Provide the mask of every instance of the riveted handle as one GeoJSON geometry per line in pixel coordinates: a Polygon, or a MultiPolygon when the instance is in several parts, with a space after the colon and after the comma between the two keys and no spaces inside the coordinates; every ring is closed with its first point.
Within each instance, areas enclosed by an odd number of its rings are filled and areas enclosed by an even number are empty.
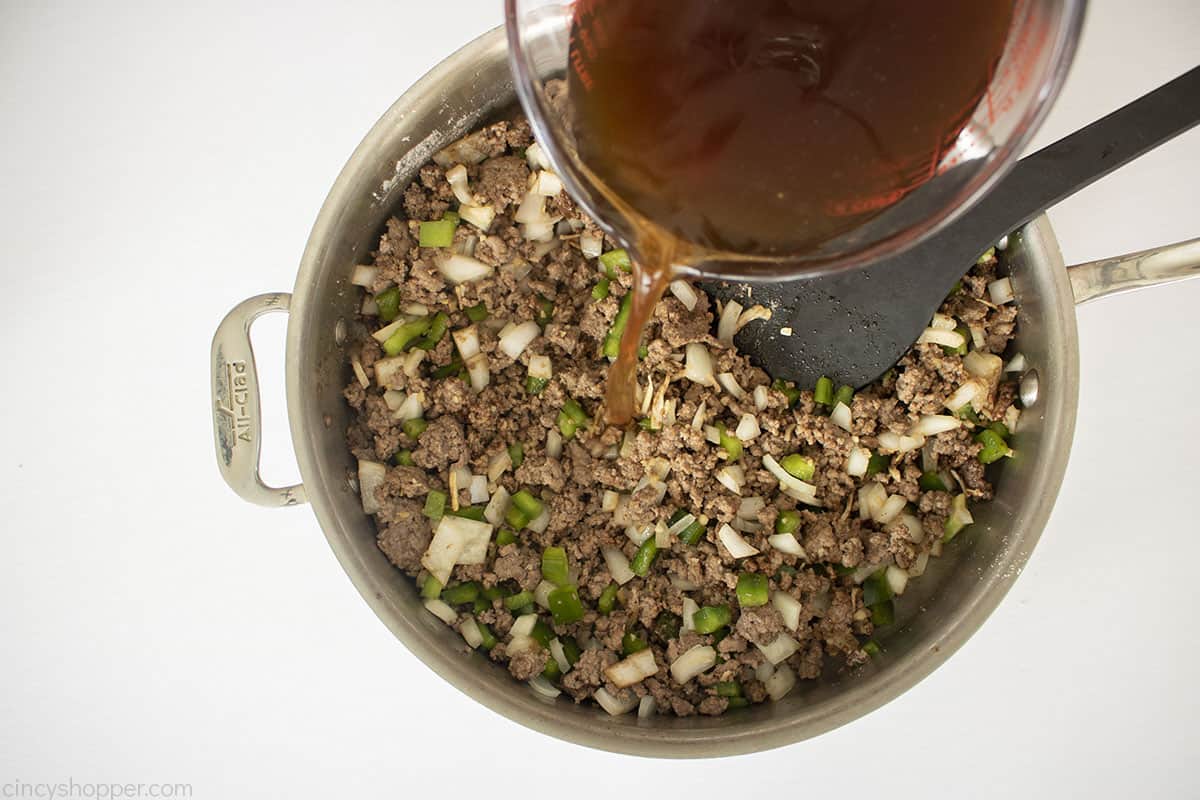
{"type": "Polygon", "coordinates": [[[218,465],[225,482],[244,500],[260,505],[273,507],[290,506],[307,502],[303,486],[271,487],[263,482],[259,473],[261,446],[261,413],[258,377],[249,332],[254,321],[265,313],[289,311],[290,295],[286,293],[269,293],[247,299],[230,311],[220,324],[214,336],[211,353],[214,434],[218,465]]]}
{"type": "Polygon", "coordinates": [[[1068,271],[1076,303],[1080,304],[1108,295],[1177,281],[1200,276],[1200,238],[1180,243],[1072,266],[1068,271]]]}

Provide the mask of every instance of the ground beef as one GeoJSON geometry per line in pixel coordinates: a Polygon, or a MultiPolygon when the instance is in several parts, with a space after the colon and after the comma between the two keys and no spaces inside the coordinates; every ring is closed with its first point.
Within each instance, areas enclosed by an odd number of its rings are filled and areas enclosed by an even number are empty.
{"type": "MultiPolygon", "coordinates": [[[[474,325],[488,373],[487,386],[474,386],[451,334],[421,345],[428,349],[413,375],[398,373],[390,386],[379,386],[374,367],[385,354],[370,334],[384,325],[377,317],[361,316],[360,337],[347,346],[370,380],[364,387],[348,367],[344,395],[355,416],[346,437],[354,457],[383,465],[383,480],[374,492],[379,548],[396,567],[424,583],[422,562],[441,512],[484,518],[484,501],[470,507],[472,476],[485,476],[489,498],[524,493],[520,501],[538,517],[505,507],[486,547],[452,569],[449,585],[473,581],[490,594],[474,607],[475,616],[499,641],[490,654],[520,680],[534,679],[556,663],[542,643],[508,653],[515,617],[538,614],[537,642],[557,641],[579,657],[561,676],[545,673],[578,702],[589,702],[600,687],[619,698],[653,697],[659,714],[722,714],[732,705],[716,684],[736,683],[749,703],[766,701],[761,650],[787,632],[800,646],[785,663],[802,680],[861,664],[878,615],[864,605],[864,581],[881,580],[884,568],[912,569],[938,549],[957,494],[974,503],[992,497],[994,470],[979,462],[978,428],[1011,415],[1018,393],[1006,380],[960,413],[962,427],[929,438],[924,449],[874,459],[870,476],[852,478],[845,467],[853,451],[864,447],[879,457],[881,433],[906,434],[923,414],[948,414],[945,400],[969,378],[961,356],[931,344],[915,345],[887,375],[852,398],[850,431],[835,425],[807,387],[785,392],[745,356],[714,338],[715,303],[702,292],[691,310],[670,293],[658,306],[647,328],[638,382],[661,398],[654,417],[626,431],[604,425],[602,407],[608,363],[602,347],[633,278],[621,270],[593,297],[599,274],[580,239],[600,234],[565,194],[545,200],[548,213],[562,218],[551,243],[529,242],[513,218],[529,187],[532,172],[522,151],[533,142],[527,121],[506,119],[476,132],[439,155],[464,161],[477,203],[490,205],[497,215],[487,232],[460,223],[452,245],[494,269],[485,279],[449,286],[438,268],[446,251],[419,247],[419,225],[458,207],[442,166],[427,164],[403,194],[401,216],[389,220],[374,255],[373,294],[397,288],[403,314],[445,315],[451,333],[474,325]],[[543,555],[547,547],[562,547],[584,612],[581,619],[561,625],[544,608],[553,585],[543,581],[543,555]],[[738,463],[746,480],[738,496],[715,479],[728,455],[709,439],[718,424],[733,432],[744,414],[755,414],[762,434],[744,444],[738,463]],[[784,495],[763,460],[796,453],[813,460],[818,509],[784,495]],[[774,604],[741,609],[736,591],[742,572],[766,575],[770,592],[786,592],[802,604],[799,625],[789,631],[774,604]],[[746,392],[744,399],[684,378],[684,351],[692,343],[707,348],[718,372],[730,372],[746,392]],[[603,671],[640,646],[650,647],[658,673],[623,691],[610,683],[603,671]],[[681,624],[686,601],[731,609],[730,625],[703,636],[681,624]],[[666,667],[697,645],[715,647],[720,663],[680,685],[666,667]],[[901,516],[879,525],[859,491],[870,485],[904,501],[901,516]],[[532,320],[539,323],[535,338],[515,359],[499,348],[503,328],[532,320]],[[404,426],[395,418],[396,392],[423,396],[425,430],[404,426]],[[686,544],[667,528],[677,510],[694,515],[702,530],[686,544]],[[736,560],[717,534],[727,524],[759,553],[736,560]],[[802,556],[773,548],[766,538],[784,523],[792,527],[802,556]],[[544,386],[527,383],[534,357],[549,357],[553,375],[544,386]],[[568,427],[561,414],[570,400],[581,405],[587,422],[568,427]],[[638,568],[632,579],[609,565],[623,559],[638,568]],[[754,496],[763,506],[746,516],[742,505],[754,496]],[[655,531],[648,545],[633,544],[649,525],[655,531]],[[506,600],[521,592],[533,593],[510,608],[506,600]],[[435,491],[447,500],[427,507],[435,491]]],[[[996,259],[989,256],[973,267],[940,310],[981,337],[983,353],[1005,354],[1014,332],[1016,309],[991,304],[986,287],[999,273],[996,259]]],[[[458,607],[461,624],[472,608],[458,607]]]]}

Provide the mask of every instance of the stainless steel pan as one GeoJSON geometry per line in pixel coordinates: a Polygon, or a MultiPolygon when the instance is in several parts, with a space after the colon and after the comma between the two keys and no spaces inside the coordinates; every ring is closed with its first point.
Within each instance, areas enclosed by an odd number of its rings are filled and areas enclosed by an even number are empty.
{"type": "Polygon", "coordinates": [[[1074,304],[1115,292],[1183,278],[1200,271],[1200,240],[1106,261],[1066,268],[1047,218],[1039,218],[1011,237],[1008,259],[1021,308],[1017,346],[1031,365],[1021,384],[1025,405],[1017,455],[999,477],[996,500],[979,506],[976,520],[906,593],[898,607],[897,624],[882,636],[884,655],[859,671],[800,685],[788,698],[717,718],[614,718],[595,708],[542,699],[479,654],[468,653],[461,637],[423,609],[412,581],[397,571],[376,547],[374,522],[364,514],[350,479],[356,466],[344,439],[350,412],[340,393],[349,378],[343,337],[360,299],[349,279],[353,266],[365,260],[415,172],[434,152],[516,101],[501,30],[475,40],[430,72],[391,107],[358,147],[334,185],[312,231],[292,294],[278,293],[249,298],[232,310],[217,330],[212,349],[214,419],[219,466],[228,484],[247,501],[272,507],[310,503],[337,558],[368,604],[401,642],[437,674],[494,711],[551,736],[606,750],[661,757],[706,757],[760,751],[812,737],[865,715],[904,692],[939,666],[978,629],[1015,581],[1044,528],[1063,478],[1074,433],[1078,386],[1078,346],[1074,304]],[[286,356],[288,414],[303,486],[267,487],[258,476],[260,415],[255,367],[247,331],[255,318],[270,311],[289,311],[286,356]]]}

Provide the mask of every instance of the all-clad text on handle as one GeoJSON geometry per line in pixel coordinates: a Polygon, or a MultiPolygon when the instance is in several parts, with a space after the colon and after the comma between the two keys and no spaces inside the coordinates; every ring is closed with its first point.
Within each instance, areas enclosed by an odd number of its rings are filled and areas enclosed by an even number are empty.
{"type": "Polygon", "coordinates": [[[295,505],[307,502],[303,486],[270,487],[262,481],[259,471],[261,447],[261,413],[258,377],[249,334],[253,322],[265,313],[289,311],[290,295],[286,293],[269,293],[247,299],[231,310],[218,327],[213,339],[211,355],[214,436],[219,469],[227,484],[243,499],[259,505],[274,507],[295,505]]]}

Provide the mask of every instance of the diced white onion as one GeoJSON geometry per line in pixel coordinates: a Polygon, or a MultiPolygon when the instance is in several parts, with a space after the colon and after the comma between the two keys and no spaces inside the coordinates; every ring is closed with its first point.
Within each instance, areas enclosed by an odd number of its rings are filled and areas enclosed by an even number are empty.
{"type": "Polygon", "coordinates": [[[682,626],[684,630],[694,630],[694,623],[693,616],[700,609],[695,600],[689,597],[684,597],[682,601],[682,626]]]}
{"type": "Polygon", "coordinates": [[[777,591],[771,594],[771,604],[780,614],[785,628],[796,631],[800,623],[802,607],[800,601],[787,592],[777,591]]]}
{"type": "Polygon", "coordinates": [[[790,533],[780,533],[771,535],[768,539],[769,545],[775,549],[786,554],[807,559],[806,553],[794,534],[790,533]]]}
{"type": "Polygon", "coordinates": [[[542,147],[539,142],[535,142],[526,149],[526,158],[532,170],[550,169],[551,164],[542,147]]]}
{"type": "Polygon", "coordinates": [[[692,524],[696,519],[694,515],[687,513],[665,530],[669,536],[678,536],[692,524]]]}
{"type": "Polygon", "coordinates": [[[399,390],[387,389],[383,395],[383,399],[388,409],[393,412],[397,411],[403,404],[406,398],[405,393],[399,390]]]}
{"type": "Polygon", "coordinates": [[[930,551],[923,551],[916,559],[908,571],[909,577],[919,577],[923,575],[928,565],[930,555],[930,551]]]}
{"type": "Polygon", "coordinates": [[[364,389],[370,387],[370,380],[359,358],[356,355],[351,362],[355,376],[359,383],[364,389]]]}
{"type": "Polygon", "coordinates": [[[756,410],[761,411],[766,410],[769,400],[769,393],[768,388],[765,384],[761,384],[753,390],[753,400],[756,410]]]}
{"type": "Polygon", "coordinates": [[[535,355],[530,357],[528,367],[528,375],[535,378],[547,380],[553,376],[552,362],[548,356],[544,355],[535,355]]]}
{"type": "Polygon", "coordinates": [[[963,366],[969,374],[982,380],[988,385],[996,383],[1003,371],[1003,360],[996,355],[976,350],[969,353],[963,358],[963,366]]]}
{"type": "Polygon", "coordinates": [[[543,608],[549,608],[549,595],[558,587],[554,584],[547,580],[543,580],[535,587],[534,594],[534,599],[536,604],[543,608]]]}
{"type": "Polygon", "coordinates": [[[797,478],[789,473],[769,454],[765,454],[762,459],[762,464],[779,482],[784,493],[809,505],[818,505],[815,494],[816,487],[797,478]]]}
{"type": "Polygon", "coordinates": [[[529,613],[516,618],[510,628],[509,632],[511,637],[529,636],[538,620],[537,613],[529,613]]]}
{"type": "Polygon", "coordinates": [[[852,420],[850,407],[839,401],[835,406],[830,415],[830,420],[839,427],[849,432],[852,426],[852,420]]]}
{"type": "Polygon", "coordinates": [[[356,265],[352,273],[350,282],[354,285],[366,288],[372,287],[378,275],[378,267],[363,265],[356,265]]]}
{"type": "Polygon", "coordinates": [[[745,558],[759,554],[759,550],[750,544],[736,531],[729,524],[723,524],[718,531],[718,538],[733,558],[745,558]]]}
{"type": "Polygon", "coordinates": [[[761,532],[763,526],[756,521],[742,518],[735,518],[730,524],[736,530],[745,533],[756,533],[761,532]]]}
{"type": "Polygon", "coordinates": [[[695,342],[686,344],[685,377],[701,386],[713,386],[715,382],[713,363],[711,356],[707,348],[702,343],[695,342]]]}
{"type": "MultiPolygon", "coordinates": [[[[522,226],[522,234],[527,241],[546,244],[555,243],[555,218],[544,222],[526,224],[522,226]]],[[[544,249],[538,248],[533,255],[533,260],[537,262],[554,248],[553,246],[544,249]]]]}
{"type": "Polygon", "coordinates": [[[968,380],[957,389],[945,402],[945,406],[952,411],[957,412],[968,405],[975,405],[984,389],[980,382],[976,380],[968,380]]]}
{"type": "Polygon", "coordinates": [[[618,504],[621,496],[616,492],[611,490],[605,490],[602,497],[602,511],[610,513],[616,510],[618,504]]]}
{"type": "Polygon", "coordinates": [[[1013,301],[1015,297],[1013,286],[1010,277],[1003,277],[989,283],[987,288],[992,302],[997,305],[1003,305],[1013,301]]]}
{"type": "Polygon", "coordinates": [[[919,519],[910,513],[901,513],[888,527],[889,531],[895,530],[902,525],[905,529],[905,533],[906,537],[915,543],[919,544],[924,541],[924,531],[919,519]]]}
{"type": "Polygon", "coordinates": [[[658,667],[651,648],[647,648],[611,665],[604,670],[605,676],[615,685],[620,688],[625,688],[636,684],[657,673],[658,667]]]}
{"type": "Polygon", "coordinates": [[[460,354],[464,361],[480,353],[480,343],[478,333],[477,325],[471,325],[469,326],[452,332],[452,338],[460,354]]]}
{"type": "Polygon", "coordinates": [[[904,592],[908,582],[909,576],[907,572],[894,565],[889,565],[886,570],[885,577],[887,583],[893,594],[900,595],[904,592]]]}
{"type": "Polygon", "coordinates": [[[773,313],[763,305],[755,305],[741,313],[738,318],[735,328],[735,334],[751,322],[757,320],[769,320],[773,313]]]}
{"type": "Polygon", "coordinates": [[[631,569],[627,558],[621,550],[611,547],[602,549],[602,554],[611,577],[617,584],[622,585],[633,579],[635,575],[631,569]]]}
{"type": "Polygon", "coordinates": [[[760,650],[770,663],[778,665],[799,650],[799,643],[788,634],[782,633],[765,646],[758,646],[760,650]]]}
{"type": "Polygon", "coordinates": [[[851,450],[847,460],[847,464],[846,468],[847,474],[853,477],[865,477],[868,468],[871,452],[865,448],[858,447],[851,450]]]}
{"type": "Polygon", "coordinates": [[[479,392],[483,390],[490,382],[490,373],[489,366],[486,354],[479,353],[465,361],[471,386],[474,391],[479,392]]]}
{"type": "Polygon", "coordinates": [[[862,584],[866,579],[877,573],[883,564],[877,563],[875,564],[866,564],[859,567],[851,574],[851,580],[856,584],[862,584]]]}
{"type": "Polygon", "coordinates": [[[586,231],[580,235],[579,241],[580,249],[583,255],[588,258],[597,258],[602,254],[603,242],[603,235],[597,231],[586,231]]]}
{"type": "Polygon", "coordinates": [[[1004,371],[1008,372],[1023,373],[1027,368],[1027,360],[1023,353],[1016,353],[1011,359],[1005,367],[1004,371]]]}
{"type": "Polygon", "coordinates": [[[679,656],[670,666],[670,672],[678,683],[683,684],[711,668],[716,663],[717,653],[711,646],[703,645],[696,645],[679,656]]]}
{"type": "Polygon", "coordinates": [[[545,532],[549,524],[550,518],[550,513],[548,508],[544,508],[540,515],[529,522],[525,527],[532,532],[540,534],[545,532]]]}
{"type": "Polygon", "coordinates": [[[918,344],[930,343],[952,348],[958,348],[963,346],[966,342],[963,336],[955,330],[946,330],[938,328],[928,327],[922,333],[918,339],[918,344]]]}
{"type": "Polygon", "coordinates": [[[898,494],[894,494],[887,497],[883,504],[873,516],[874,520],[881,525],[886,525],[895,519],[905,509],[907,501],[904,496],[898,494]]]}
{"type": "Polygon", "coordinates": [[[495,208],[491,205],[462,204],[458,212],[461,218],[484,232],[488,231],[495,218],[496,214],[495,208]]]}
{"type": "Polygon", "coordinates": [[[679,280],[675,280],[668,285],[671,292],[685,307],[689,312],[694,310],[699,300],[699,296],[696,290],[687,281],[679,280]]]}
{"type": "Polygon", "coordinates": [[[484,522],[462,518],[464,523],[470,523],[461,526],[466,532],[466,539],[463,550],[457,560],[457,564],[471,565],[483,564],[485,562],[493,528],[491,524],[484,522]]]}
{"type": "Polygon", "coordinates": [[[563,446],[563,439],[561,433],[556,429],[552,429],[547,433],[546,444],[547,455],[551,458],[557,459],[561,457],[563,446]]]}
{"type": "Polygon", "coordinates": [[[460,284],[479,280],[492,274],[493,269],[490,265],[471,257],[460,254],[453,254],[439,261],[438,269],[451,284],[460,284]]]}
{"type": "Polygon", "coordinates": [[[972,345],[977,349],[982,349],[986,344],[986,337],[984,329],[982,325],[973,323],[968,325],[968,329],[971,335],[972,345]]]}
{"type": "Polygon", "coordinates": [[[1004,417],[1004,424],[1009,429],[1010,433],[1014,434],[1018,432],[1019,423],[1021,412],[1015,405],[1011,405],[1006,411],[1004,417]]]}
{"type": "Polygon", "coordinates": [[[483,643],[483,637],[478,625],[474,617],[467,615],[460,625],[460,632],[466,642],[472,649],[477,648],[483,643]]]}
{"type": "MultiPolygon", "coordinates": [[[[671,472],[671,463],[669,459],[659,456],[649,460],[646,465],[646,477],[651,481],[663,482],[671,472]]],[[[661,488],[664,496],[666,491],[665,483],[661,488]]]]}
{"type": "Polygon", "coordinates": [[[403,317],[400,317],[371,334],[374,339],[381,344],[385,342],[402,326],[411,321],[403,317]]]}
{"type": "Polygon", "coordinates": [[[440,599],[433,598],[424,601],[424,607],[431,613],[447,624],[452,625],[457,621],[457,614],[453,608],[440,599]]]}
{"type": "Polygon", "coordinates": [[[647,719],[656,715],[657,706],[655,698],[651,695],[647,694],[640,699],[637,711],[637,717],[640,719],[647,719]]]}
{"type": "Polygon", "coordinates": [[[545,198],[531,191],[524,196],[514,216],[514,221],[519,224],[547,224],[551,218],[545,211],[545,198]]]}
{"type": "Polygon", "coordinates": [[[500,526],[502,522],[509,505],[510,498],[510,494],[504,486],[499,486],[491,497],[487,505],[484,510],[485,519],[494,526],[500,526]]]}
{"type": "Polygon", "coordinates": [[[421,392],[414,392],[406,397],[403,402],[395,411],[393,417],[402,422],[415,419],[421,418],[425,411],[424,402],[424,394],[421,392]]]}
{"type": "Polygon", "coordinates": [[[549,650],[562,673],[568,672],[571,668],[570,662],[567,658],[561,641],[557,637],[549,643],[549,650]]]}
{"type": "Polygon", "coordinates": [[[723,310],[718,323],[718,340],[727,344],[732,344],[734,336],[737,330],[737,322],[743,310],[743,306],[739,303],[731,300],[727,302],[723,310]]]}
{"type": "Polygon", "coordinates": [[[374,297],[368,294],[364,297],[361,309],[361,313],[365,316],[378,316],[378,306],[374,297]]]}
{"type": "Polygon", "coordinates": [[[689,592],[698,590],[701,587],[696,582],[683,578],[677,575],[673,575],[670,580],[672,587],[682,592],[689,592]]]}
{"type": "Polygon", "coordinates": [[[776,671],[775,666],[768,661],[764,661],[756,667],[754,674],[757,681],[764,682],[772,676],[776,671]]]}
{"type": "Polygon", "coordinates": [[[922,415],[910,432],[925,436],[931,436],[958,429],[962,424],[961,420],[955,417],[947,415],[922,415]]]}
{"type": "MultiPolygon", "coordinates": [[[[494,483],[507,471],[512,467],[512,460],[507,448],[503,448],[493,457],[489,463],[487,471],[487,477],[490,482],[494,483]]],[[[501,491],[502,487],[496,491],[501,491]]],[[[508,490],[504,490],[506,494],[508,490]]]]}
{"type": "Polygon", "coordinates": [[[925,444],[924,436],[897,434],[891,431],[884,431],[878,435],[879,448],[882,453],[903,453],[919,449],[925,444]]]}
{"type": "Polygon", "coordinates": [[[654,534],[656,545],[659,549],[665,549],[670,546],[673,536],[669,533],[666,525],[660,521],[654,527],[654,534]]]}
{"type": "Polygon", "coordinates": [[[954,319],[946,314],[936,313],[933,316],[930,327],[937,329],[950,330],[955,330],[957,325],[954,319]]]}
{"type": "Polygon", "coordinates": [[[736,399],[742,400],[746,397],[746,393],[737,381],[735,377],[731,372],[717,374],[717,381],[723,389],[736,399]]]}
{"type": "Polygon", "coordinates": [[[734,465],[727,465],[718,470],[716,477],[719,482],[733,493],[740,495],[742,485],[745,483],[744,471],[740,466],[734,465]]]}
{"type": "Polygon", "coordinates": [[[510,656],[538,647],[537,643],[530,635],[517,635],[513,634],[510,640],[506,646],[507,654],[510,656]]]}
{"type": "Polygon", "coordinates": [[[709,443],[716,444],[720,444],[721,440],[721,434],[719,430],[716,426],[704,426],[703,431],[706,439],[709,443]]]}
{"type": "Polygon", "coordinates": [[[527,682],[532,689],[539,695],[551,699],[557,698],[562,692],[555,685],[542,675],[538,675],[527,682]]]}
{"type": "Polygon", "coordinates": [[[461,517],[447,515],[442,518],[435,529],[433,537],[420,562],[442,585],[447,584],[454,564],[478,564],[486,561],[487,547],[493,528],[491,524],[461,517]]]}
{"type": "Polygon", "coordinates": [[[416,377],[418,373],[420,365],[426,356],[428,352],[420,348],[416,348],[407,353],[404,357],[403,367],[403,371],[406,376],[410,378],[416,377]]]}
{"type": "Polygon", "coordinates": [[[702,400],[698,406],[691,422],[691,427],[695,430],[700,430],[702,429],[707,410],[706,401],[702,400]]]}
{"type": "Polygon", "coordinates": [[[558,175],[551,171],[547,170],[542,170],[537,172],[533,180],[531,191],[536,194],[546,197],[552,197],[556,196],[564,190],[563,184],[558,175]]]}
{"type": "Polygon", "coordinates": [[[445,171],[445,176],[447,181],[451,187],[456,198],[461,205],[470,205],[474,200],[474,196],[470,190],[467,171],[464,165],[459,164],[445,171]]]}
{"type": "Polygon", "coordinates": [[[964,494],[960,494],[953,497],[951,513],[948,520],[967,525],[972,524],[974,520],[966,504],[966,498],[964,494]]]}
{"type": "Polygon", "coordinates": [[[517,359],[526,348],[531,343],[540,335],[541,329],[535,321],[526,321],[512,328],[499,337],[499,349],[512,359],[517,359]]]}
{"type": "Polygon", "coordinates": [[[628,539],[636,545],[640,546],[654,534],[654,526],[650,525],[644,525],[640,526],[630,525],[625,528],[625,533],[628,539]]]}
{"type": "Polygon", "coordinates": [[[386,478],[386,466],[380,463],[361,459],[358,462],[358,481],[362,507],[366,514],[377,514],[381,509],[376,496],[376,491],[384,482],[386,478]]]}
{"type": "Polygon", "coordinates": [[[743,414],[740,419],[735,431],[735,435],[740,441],[745,442],[751,441],[761,433],[757,418],[751,414],[743,414]]]}
{"type": "Polygon", "coordinates": [[[860,519],[874,519],[882,508],[887,499],[887,493],[881,483],[872,482],[859,489],[858,495],[860,519]]]}
{"type": "Polygon", "coordinates": [[[765,508],[766,504],[764,499],[758,496],[751,496],[742,499],[736,512],[736,517],[740,519],[751,520],[755,520],[760,512],[765,508]]]}
{"type": "Polygon", "coordinates": [[[796,683],[796,676],[788,666],[784,665],[778,668],[773,675],[764,682],[764,687],[772,701],[778,701],[785,697],[794,687],[796,683]]]}
{"type": "Polygon", "coordinates": [[[406,382],[404,369],[407,359],[405,355],[380,359],[373,364],[376,384],[383,387],[392,388],[405,386],[406,382]]]}
{"type": "Polygon", "coordinates": [[[619,700],[602,687],[595,690],[593,697],[602,708],[612,716],[619,716],[629,713],[639,704],[639,698],[632,692],[624,692],[625,698],[619,700]]]}

